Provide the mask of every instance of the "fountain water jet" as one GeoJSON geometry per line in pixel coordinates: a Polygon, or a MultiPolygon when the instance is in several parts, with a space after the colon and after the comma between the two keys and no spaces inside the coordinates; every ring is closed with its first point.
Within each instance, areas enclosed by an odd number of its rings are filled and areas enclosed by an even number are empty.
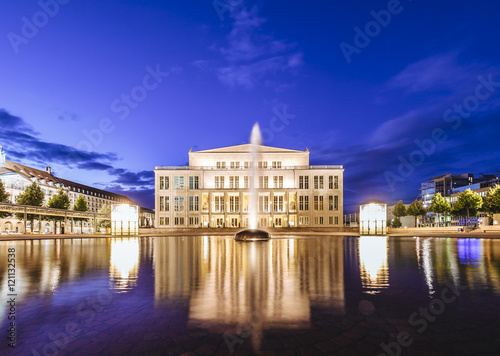
{"type": "Polygon", "coordinates": [[[270,238],[269,232],[257,229],[258,225],[258,201],[257,190],[255,184],[257,177],[257,167],[260,147],[262,143],[262,138],[259,126],[257,122],[252,129],[250,141],[250,176],[249,189],[250,189],[248,210],[249,214],[248,223],[249,229],[242,230],[235,235],[235,240],[244,241],[266,240],[270,238]]]}

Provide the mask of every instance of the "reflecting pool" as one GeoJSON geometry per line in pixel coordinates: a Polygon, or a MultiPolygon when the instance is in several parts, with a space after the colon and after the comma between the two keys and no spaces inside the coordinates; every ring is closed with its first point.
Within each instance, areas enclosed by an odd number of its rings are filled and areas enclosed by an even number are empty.
{"type": "Polygon", "coordinates": [[[163,354],[180,355],[186,353],[205,355],[287,354],[294,355],[338,354],[349,355],[420,355],[498,354],[500,345],[500,240],[484,239],[310,236],[297,238],[276,238],[266,242],[236,243],[231,236],[163,237],[39,240],[0,242],[1,334],[0,354],[16,355],[163,354]],[[15,248],[15,296],[10,296],[8,259],[11,248],[15,248]],[[16,349],[8,347],[9,328],[13,320],[15,324],[16,349]],[[11,297],[15,299],[14,315],[10,303],[11,297]]]}

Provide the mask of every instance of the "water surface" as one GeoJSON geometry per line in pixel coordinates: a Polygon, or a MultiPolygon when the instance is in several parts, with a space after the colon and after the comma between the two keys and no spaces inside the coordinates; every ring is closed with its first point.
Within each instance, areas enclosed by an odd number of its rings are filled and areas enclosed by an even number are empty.
{"type": "Polygon", "coordinates": [[[5,301],[0,308],[2,340],[6,339],[9,320],[7,269],[8,248],[16,248],[16,349],[9,349],[6,340],[0,346],[0,354],[38,355],[139,354],[167,354],[178,355],[188,352],[199,354],[340,354],[353,355],[404,354],[419,355],[498,354],[500,321],[500,240],[481,239],[428,238],[348,237],[330,236],[273,239],[267,242],[249,243],[234,242],[231,237],[181,237],[113,238],[0,242],[0,294],[5,301]]]}

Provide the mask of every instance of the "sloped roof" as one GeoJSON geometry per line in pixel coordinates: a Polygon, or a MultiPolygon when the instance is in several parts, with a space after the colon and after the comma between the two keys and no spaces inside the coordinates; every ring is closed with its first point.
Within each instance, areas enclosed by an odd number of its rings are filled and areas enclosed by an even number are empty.
{"type": "Polygon", "coordinates": [[[91,192],[113,197],[126,199],[132,202],[132,200],[125,196],[92,187],[71,181],[61,178],[55,176],[46,171],[26,166],[21,164],[6,160],[4,167],[0,167],[0,175],[8,173],[15,173],[20,175],[29,180],[32,180],[33,177],[37,178],[40,185],[40,180],[43,179],[47,182],[45,185],[50,185],[47,183],[52,182],[54,186],[59,183],[63,187],[70,187],[79,188],[82,190],[86,190],[91,192]]]}
{"type": "MultiPolygon", "coordinates": [[[[250,152],[251,144],[241,144],[243,145],[238,145],[219,148],[190,152],[193,153],[246,153],[250,152]]],[[[260,145],[260,153],[304,153],[308,151],[303,151],[281,148],[268,146],[260,145]]]]}

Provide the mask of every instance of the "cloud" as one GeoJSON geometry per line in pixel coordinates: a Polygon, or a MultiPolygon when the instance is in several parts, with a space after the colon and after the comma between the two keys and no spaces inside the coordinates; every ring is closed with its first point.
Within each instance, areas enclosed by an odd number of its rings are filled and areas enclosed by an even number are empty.
{"type": "MultiPolygon", "coordinates": [[[[296,44],[277,39],[264,33],[262,26],[268,21],[257,13],[259,9],[255,6],[249,9],[245,8],[232,11],[231,16],[232,23],[230,32],[225,36],[225,45],[212,47],[222,56],[222,63],[216,64],[214,69],[217,77],[223,84],[233,87],[253,88],[262,85],[286,87],[280,81],[285,80],[277,76],[295,74],[303,64],[303,53],[298,50],[296,44]]],[[[211,66],[212,62],[201,59],[192,63],[195,67],[205,70],[211,66]]]]}
{"type": "Polygon", "coordinates": [[[399,73],[389,80],[387,84],[389,88],[396,89],[403,89],[410,94],[425,92],[440,92],[454,94],[470,89],[470,84],[477,81],[477,76],[487,69],[488,65],[481,63],[470,63],[466,65],[460,64],[459,57],[459,52],[455,51],[454,52],[442,53],[425,58],[409,65],[399,73]]]}
{"type": "MultiPolygon", "coordinates": [[[[104,172],[112,177],[110,184],[114,192],[122,192],[134,200],[140,200],[141,192],[147,195],[154,191],[154,171],[143,171],[135,172],[115,167],[119,157],[114,153],[101,153],[84,151],[65,145],[45,141],[39,138],[37,133],[21,118],[10,114],[6,110],[0,109],[0,143],[4,148],[7,154],[7,159],[18,161],[23,164],[42,167],[49,165],[55,165],[61,167],[60,171],[55,169],[54,173],[64,179],[68,170],[74,169],[86,171],[95,171],[104,172]],[[130,193],[130,196],[125,193],[130,193]]],[[[104,185],[97,183],[93,185],[104,185]]],[[[84,184],[87,182],[79,182],[84,184]]]]}

